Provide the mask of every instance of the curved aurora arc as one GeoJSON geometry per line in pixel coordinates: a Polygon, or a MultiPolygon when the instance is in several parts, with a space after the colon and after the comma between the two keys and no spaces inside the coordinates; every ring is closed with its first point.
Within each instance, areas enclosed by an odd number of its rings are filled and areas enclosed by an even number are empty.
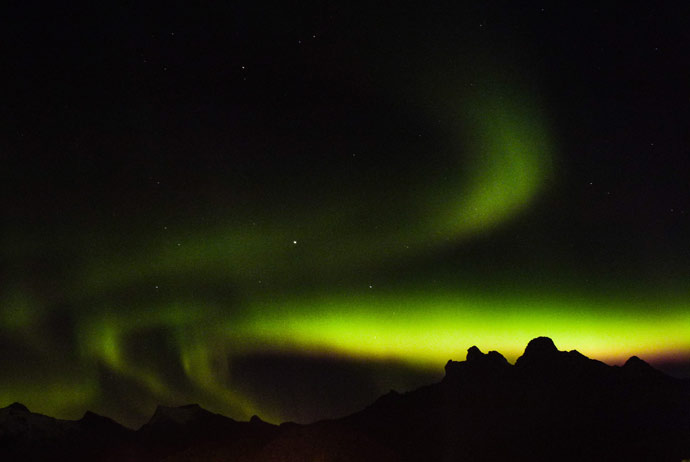
{"type": "MultiPolygon", "coordinates": [[[[244,419],[255,412],[271,420],[284,419],[279,410],[266,409],[227,385],[233,357],[256,351],[287,351],[303,354],[328,354],[361,358],[402,360],[420,368],[439,369],[448,358],[460,359],[469,345],[498,350],[514,361],[528,340],[539,335],[550,335],[561,349],[577,348],[585,354],[618,363],[633,354],[667,355],[690,352],[690,308],[682,299],[668,300],[666,313],[656,313],[636,300],[590,300],[560,295],[534,297],[513,294],[487,295],[423,285],[392,291],[371,291],[365,294],[319,288],[263,294],[255,285],[258,278],[306,279],[320,273],[346,276],[363,268],[402,264],[414,258],[416,249],[442,248],[503,224],[530,206],[544,189],[553,149],[546,125],[536,108],[510,97],[507,92],[470,105],[474,111],[451,116],[462,128],[477,133],[470,146],[457,145],[474,153],[470,165],[458,165],[457,182],[444,182],[442,191],[435,185],[415,196],[415,215],[404,228],[391,223],[378,229],[343,235],[338,231],[359,212],[356,203],[344,201],[322,205],[322,210],[304,210],[304,216],[289,220],[282,216],[260,228],[230,225],[195,234],[187,233],[127,255],[109,255],[85,263],[72,282],[75,310],[79,360],[70,378],[59,372],[50,373],[40,388],[18,382],[2,384],[0,400],[25,402],[33,410],[59,416],[74,416],[99,401],[102,390],[96,375],[103,368],[145,390],[160,403],[179,403],[190,398],[209,408],[244,419]],[[212,274],[231,285],[239,301],[229,309],[220,298],[188,297],[173,301],[131,300],[125,293],[133,286],[198,274],[212,274]],[[189,383],[182,387],[172,382],[149,360],[135,357],[128,348],[131,338],[154,329],[165,330],[177,352],[179,365],[189,383]],[[316,222],[308,239],[299,239],[301,255],[296,260],[294,238],[302,232],[291,224],[305,220],[316,222]],[[633,311],[616,310],[623,305],[633,311]]],[[[2,325],[12,335],[46,355],[37,321],[41,314],[40,302],[19,295],[8,302],[2,325]]]]}

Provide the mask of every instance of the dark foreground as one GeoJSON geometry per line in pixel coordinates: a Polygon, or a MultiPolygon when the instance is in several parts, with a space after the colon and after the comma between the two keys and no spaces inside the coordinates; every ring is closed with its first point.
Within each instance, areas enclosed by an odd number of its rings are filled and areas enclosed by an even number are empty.
{"type": "Polygon", "coordinates": [[[255,418],[248,422],[238,422],[193,405],[176,408],[159,407],[148,423],[134,432],[107,418],[89,412],[79,421],[59,420],[33,413],[17,402],[0,410],[0,460],[133,461],[267,461],[348,461],[426,461],[632,461],[679,462],[690,457],[690,381],[675,379],[660,372],[634,356],[623,367],[608,366],[575,352],[558,351],[551,340],[543,337],[532,340],[514,366],[509,364],[498,352],[481,353],[476,347],[469,348],[466,361],[448,363],[443,381],[405,394],[391,392],[363,410],[348,417],[306,425],[290,424],[272,425],[255,418]]]}

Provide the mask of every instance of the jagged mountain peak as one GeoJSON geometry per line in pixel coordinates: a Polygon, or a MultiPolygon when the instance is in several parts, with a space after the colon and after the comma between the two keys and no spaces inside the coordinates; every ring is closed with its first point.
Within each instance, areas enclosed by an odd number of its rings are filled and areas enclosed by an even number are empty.
{"type": "Polygon", "coordinates": [[[653,367],[643,360],[636,356],[631,356],[624,364],[621,368],[624,374],[631,378],[644,379],[670,379],[670,377],[653,367]]]}
{"type": "Polygon", "coordinates": [[[108,418],[100,415],[89,410],[86,410],[84,414],[80,421],[99,421],[104,419],[108,420],[112,420],[108,418]]]}
{"type": "Polygon", "coordinates": [[[639,369],[654,369],[648,363],[636,356],[631,356],[623,365],[624,368],[639,369]]]}
{"type": "Polygon", "coordinates": [[[125,433],[134,431],[110,418],[87,410],[81,419],[77,421],[81,427],[104,432],[121,433],[125,433]]]}
{"type": "Polygon", "coordinates": [[[690,389],[684,382],[672,380],[637,357],[630,358],[623,367],[610,366],[573,351],[559,351],[551,339],[543,337],[532,340],[514,367],[497,351],[482,352],[476,345],[468,349],[465,361],[448,361],[444,381],[401,394],[391,391],[365,409],[343,418],[319,421],[309,425],[290,423],[274,426],[253,415],[249,422],[238,422],[206,410],[197,404],[176,407],[158,406],[150,421],[138,431],[120,430],[108,419],[88,411],[80,421],[62,421],[30,412],[18,402],[0,410],[0,442],[12,444],[5,449],[0,443],[0,460],[107,460],[111,462],[176,462],[192,460],[234,460],[242,462],[316,460],[359,462],[428,462],[478,460],[489,462],[508,460],[542,462],[557,460],[602,462],[612,460],[676,462],[690,457],[690,446],[685,435],[690,434],[690,389]]]}
{"type": "Polygon", "coordinates": [[[466,359],[467,362],[475,361],[484,356],[484,354],[477,346],[473,346],[468,349],[466,359]]]}
{"type": "Polygon", "coordinates": [[[548,337],[542,336],[531,340],[528,344],[522,357],[537,357],[552,356],[559,353],[559,351],[556,346],[552,339],[548,337]]]}
{"type": "Polygon", "coordinates": [[[538,337],[529,342],[523,354],[515,361],[515,366],[523,370],[530,370],[546,374],[555,372],[555,370],[564,371],[593,367],[601,369],[604,364],[598,361],[589,358],[576,350],[564,351],[559,350],[551,338],[547,337],[538,337]]]}
{"type": "Polygon", "coordinates": [[[274,427],[274,425],[267,422],[262,419],[257,415],[254,415],[250,418],[249,423],[255,426],[270,427],[274,427]]]}
{"type": "Polygon", "coordinates": [[[467,360],[458,362],[450,360],[445,366],[446,378],[450,379],[492,377],[505,373],[511,366],[503,355],[496,351],[489,351],[485,355],[477,346],[473,346],[468,349],[466,359],[467,360]]]}
{"type": "Polygon", "coordinates": [[[188,404],[176,407],[168,406],[158,405],[154,413],[149,421],[149,425],[163,422],[170,423],[174,423],[179,425],[183,425],[195,420],[214,414],[204,409],[197,404],[188,404]]]}
{"type": "Polygon", "coordinates": [[[15,412],[30,413],[29,409],[24,405],[18,402],[14,402],[2,410],[6,410],[15,412]]]}

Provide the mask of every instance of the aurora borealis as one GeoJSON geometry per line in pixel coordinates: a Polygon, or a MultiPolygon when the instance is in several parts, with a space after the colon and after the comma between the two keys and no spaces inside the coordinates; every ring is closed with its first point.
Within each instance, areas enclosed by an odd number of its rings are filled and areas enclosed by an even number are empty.
{"type": "Polygon", "coordinates": [[[332,398],[352,391],[363,405],[394,387],[402,391],[438,378],[447,359],[463,359],[468,346],[498,350],[513,362],[531,338],[547,334],[556,344],[617,365],[633,354],[678,371],[690,360],[690,273],[687,164],[690,68],[684,59],[690,45],[681,15],[663,7],[612,9],[517,7],[500,1],[479,6],[450,5],[396,12],[331,4],[305,6],[296,10],[241,6],[152,11],[130,7],[32,12],[17,6],[15,24],[4,33],[13,47],[5,67],[12,70],[12,95],[4,109],[0,318],[0,407],[18,400],[37,412],[75,419],[88,409],[140,426],[157,404],[176,405],[192,402],[241,420],[257,414],[270,421],[317,419],[356,410],[332,398]],[[318,367],[302,377],[307,363],[318,367]]]}

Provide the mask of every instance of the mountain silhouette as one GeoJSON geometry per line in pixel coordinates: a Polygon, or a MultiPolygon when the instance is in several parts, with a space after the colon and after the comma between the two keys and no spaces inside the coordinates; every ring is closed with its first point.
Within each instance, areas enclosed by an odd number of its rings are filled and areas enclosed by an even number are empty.
{"type": "Polygon", "coordinates": [[[159,406],[149,421],[134,432],[107,418],[88,412],[78,421],[61,420],[33,413],[18,402],[0,410],[0,460],[139,461],[221,461],[264,462],[323,461],[327,462],[528,461],[658,461],[679,462],[690,457],[690,381],[667,376],[637,357],[631,357],[622,367],[610,366],[574,351],[559,351],[550,338],[540,337],[529,342],[523,355],[512,365],[498,352],[483,353],[476,347],[469,348],[465,361],[448,361],[442,381],[407,393],[389,392],[363,410],[343,418],[316,422],[308,425],[289,424],[271,425],[254,416],[249,422],[240,422],[208,411],[195,404],[178,407],[159,406]]]}

